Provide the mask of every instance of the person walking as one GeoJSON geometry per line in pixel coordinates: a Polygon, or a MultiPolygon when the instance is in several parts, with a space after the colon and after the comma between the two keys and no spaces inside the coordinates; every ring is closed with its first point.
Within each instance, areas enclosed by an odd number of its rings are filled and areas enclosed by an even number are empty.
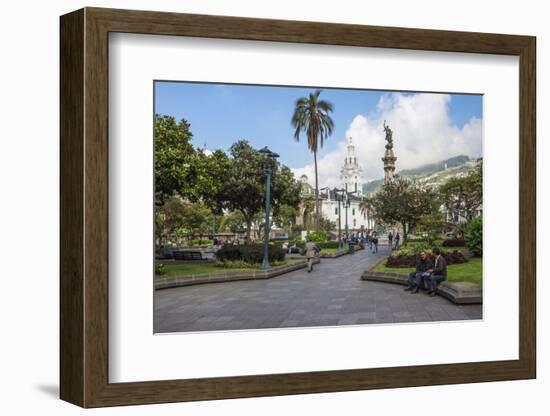
{"type": "Polygon", "coordinates": [[[399,248],[400,236],[399,232],[397,232],[395,236],[395,245],[394,249],[397,250],[399,248]]]}
{"type": "Polygon", "coordinates": [[[391,230],[388,234],[388,243],[390,250],[392,249],[392,245],[393,235],[391,230]]]}
{"type": "Polygon", "coordinates": [[[320,250],[319,246],[313,242],[312,243],[311,241],[306,243],[305,248],[306,249],[307,265],[308,273],[312,271],[313,271],[313,262],[320,250]]]}
{"type": "Polygon", "coordinates": [[[432,248],[432,253],[437,257],[435,257],[433,269],[428,270],[431,274],[426,278],[428,285],[428,295],[435,296],[438,284],[446,280],[447,274],[447,264],[445,259],[441,253],[440,248],[432,248]]]}
{"type": "Polygon", "coordinates": [[[372,253],[378,253],[378,234],[375,232],[373,232],[372,239],[372,253]]]}

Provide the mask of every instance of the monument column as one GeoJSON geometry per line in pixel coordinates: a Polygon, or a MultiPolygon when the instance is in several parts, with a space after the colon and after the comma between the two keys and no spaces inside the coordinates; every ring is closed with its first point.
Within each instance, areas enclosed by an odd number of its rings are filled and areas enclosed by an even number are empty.
{"type": "Polygon", "coordinates": [[[392,137],[393,133],[388,124],[387,126],[384,119],[384,130],[386,134],[385,139],[386,141],[384,157],[381,159],[384,164],[384,184],[392,180],[394,176],[396,158],[393,151],[393,141],[392,137]]]}

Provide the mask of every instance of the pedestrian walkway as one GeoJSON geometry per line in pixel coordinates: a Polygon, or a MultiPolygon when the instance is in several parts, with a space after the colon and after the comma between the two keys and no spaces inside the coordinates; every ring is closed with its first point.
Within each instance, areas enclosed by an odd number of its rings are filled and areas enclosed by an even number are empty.
{"type": "Polygon", "coordinates": [[[155,302],[154,329],[155,333],[164,332],[204,331],[339,325],[438,321],[481,319],[482,305],[456,305],[439,296],[432,298],[421,293],[411,294],[398,285],[360,280],[361,273],[370,268],[382,257],[388,254],[388,246],[380,246],[378,254],[372,254],[368,249],[334,259],[322,259],[311,274],[302,269],[267,280],[254,280],[201,285],[160,290],[155,292],[155,302]]]}

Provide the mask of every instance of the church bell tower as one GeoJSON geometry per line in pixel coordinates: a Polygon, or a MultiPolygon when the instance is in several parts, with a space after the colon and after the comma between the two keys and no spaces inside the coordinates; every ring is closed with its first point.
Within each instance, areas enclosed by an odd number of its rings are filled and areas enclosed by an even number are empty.
{"type": "Polygon", "coordinates": [[[340,178],[344,188],[347,186],[348,192],[357,192],[353,195],[362,196],[363,187],[362,170],[358,164],[355,152],[355,147],[351,136],[348,140],[346,155],[343,166],[341,170],[341,176],[340,178]]]}

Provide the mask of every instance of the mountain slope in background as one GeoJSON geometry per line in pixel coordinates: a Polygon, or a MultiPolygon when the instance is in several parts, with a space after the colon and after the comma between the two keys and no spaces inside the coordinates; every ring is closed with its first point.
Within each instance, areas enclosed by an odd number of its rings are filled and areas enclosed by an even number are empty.
{"type": "MultiPolygon", "coordinates": [[[[442,184],[448,179],[453,176],[461,176],[474,170],[481,160],[477,159],[470,159],[468,156],[460,155],[435,163],[423,165],[417,168],[403,170],[396,173],[400,176],[404,176],[429,185],[438,186],[442,184]]],[[[383,179],[376,179],[363,185],[363,193],[366,194],[377,191],[383,183],[383,179]]]]}

